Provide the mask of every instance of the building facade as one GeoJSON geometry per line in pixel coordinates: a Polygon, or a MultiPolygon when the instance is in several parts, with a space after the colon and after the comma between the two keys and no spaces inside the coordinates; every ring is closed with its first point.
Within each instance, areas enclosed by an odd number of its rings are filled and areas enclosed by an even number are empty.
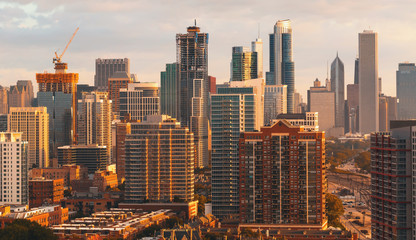
{"type": "Polygon", "coordinates": [[[327,80],[326,86],[320,86],[320,82],[317,78],[314,83],[314,87],[311,87],[308,91],[308,102],[309,112],[318,112],[319,116],[319,126],[321,131],[327,131],[330,129],[335,127],[335,93],[331,89],[331,85],[327,80]]]}
{"type": "Polygon", "coordinates": [[[99,170],[105,170],[108,164],[107,151],[107,146],[87,145],[73,145],[71,146],[63,146],[58,148],[58,164],[62,166],[63,165],[67,165],[72,164],[79,165],[88,169],[88,174],[92,174],[99,170]]]}
{"type": "Polygon", "coordinates": [[[416,108],[413,106],[416,102],[416,98],[415,94],[416,88],[416,67],[414,63],[399,63],[399,68],[396,72],[396,94],[398,101],[398,118],[402,120],[411,119],[416,118],[416,108]]]}
{"type": "Polygon", "coordinates": [[[9,96],[9,107],[32,107],[32,103],[34,98],[34,94],[33,90],[32,81],[30,80],[18,80],[16,84],[16,85],[10,87],[9,96]]]}
{"type": "Polygon", "coordinates": [[[237,47],[233,47],[232,50],[231,73],[231,77],[230,81],[243,81],[251,79],[256,79],[258,75],[258,67],[257,58],[258,60],[257,52],[252,52],[246,47],[239,46],[237,47]]]}
{"type": "Polygon", "coordinates": [[[165,71],[161,72],[160,80],[161,84],[160,95],[160,100],[161,114],[172,116],[174,118],[178,118],[178,100],[179,96],[178,95],[179,91],[178,86],[178,63],[172,63],[170,64],[166,64],[166,68],[165,71]]]}
{"type": "Polygon", "coordinates": [[[128,73],[123,71],[118,71],[113,74],[109,79],[108,77],[108,88],[109,98],[112,102],[112,112],[114,116],[117,120],[120,116],[120,89],[122,89],[127,88],[129,83],[132,83],[132,80],[128,73]]]}
{"type": "Polygon", "coordinates": [[[30,208],[39,207],[45,204],[45,205],[56,204],[60,204],[60,200],[64,198],[64,179],[45,179],[40,178],[29,180],[29,204],[30,208]]]}
{"type": "Polygon", "coordinates": [[[0,114],[8,114],[9,105],[8,104],[8,90],[10,89],[0,86],[0,114]]]}
{"type": "Polygon", "coordinates": [[[279,20],[274,26],[274,33],[269,34],[270,42],[270,52],[269,56],[270,60],[270,71],[266,75],[266,85],[287,85],[287,108],[288,113],[293,113],[295,108],[294,104],[295,82],[294,64],[293,60],[292,39],[292,29],[290,20],[279,20]]]}
{"type": "Polygon", "coordinates": [[[331,91],[335,93],[335,127],[340,127],[345,128],[345,89],[344,76],[345,78],[344,69],[344,65],[337,53],[337,55],[334,61],[332,62],[331,67],[331,91]]]}
{"type": "Polygon", "coordinates": [[[0,199],[0,204],[10,204],[25,205],[29,203],[28,174],[28,169],[29,165],[28,160],[28,142],[23,140],[22,133],[14,133],[6,132],[8,133],[0,132],[0,155],[2,160],[0,164],[1,170],[3,176],[0,179],[1,188],[0,199]]]}
{"type": "Polygon", "coordinates": [[[181,127],[180,123],[166,115],[155,115],[147,117],[147,120],[141,123],[131,123],[131,134],[126,136],[125,145],[125,166],[126,187],[125,196],[125,202],[130,203],[157,202],[176,202],[180,201],[189,202],[194,200],[194,170],[195,154],[193,134],[187,127],[181,127]]]}
{"type": "Polygon", "coordinates": [[[269,124],[277,115],[282,114],[286,114],[287,112],[287,86],[285,85],[267,85],[265,86],[264,95],[264,125],[269,124]]]}
{"type": "Polygon", "coordinates": [[[78,100],[78,143],[82,145],[87,145],[96,144],[99,146],[107,146],[107,158],[111,160],[112,154],[112,134],[111,130],[112,114],[112,103],[108,96],[108,92],[86,92],[82,94],[82,100],[78,100]]]}
{"type": "Polygon", "coordinates": [[[22,140],[28,142],[28,156],[29,168],[40,167],[49,167],[50,164],[49,159],[49,115],[46,107],[27,107],[17,108],[11,107],[8,122],[8,129],[13,132],[23,132],[22,140]]]}
{"type": "Polygon", "coordinates": [[[95,67],[96,71],[94,78],[94,86],[100,91],[107,91],[108,89],[108,79],[116,72],[121,71],[126,72],[129,77],[130,75],[130,61],[128,58],[120,59],[104,59],[98,58],[95,63],[95,67]]]}
{"type": "Polygon", "coordinates": [[[289,114],[281,114],[277,115],[275,119],[272,121],[272,125],[279,120],[284,119],[288,122],[294,126],[299,126],[303,127],[304,131],[319,131],[319,123],[318,112],[305,112],[307,113],[289,114]]]}
{"type": "Polygon", "coordinates": [[[257,77],[255,78],[263,78],[265,77],[263,71],[263,44],[262,39],[258,37],[256,40],[251,42],[251,50],[257,54],[257,77]]]}
{"type": "Polygon", "coordinates": [[[319,224],[325,229],[327,224],[325,196],[327,189],[325,173],[325,134],[321,132],[304,132],[303,127],[293,126],[285,120],[279,120],[270,127],[262,127],[260,132],[242,132],[239,142],[240,206],[240,223],[288,224],[319,224]]]}
{"type": "Polygon", "coordinates": [[[348,129],[350,133],[355,133],[359,132],[359,85],[357,84],[348,84],[347,87],[347,110],[349,115],[348,116],[348,129]]]}
{"type": "Polygon", "coordinates": [[[120,102],[119,100],[120,119],[124,119],[124,116],[128,114],[130,119],[143,121],[148,115],[160,115],[160,107],[159,86],[155,83],[145,82],[147,83],[129,83],[127,87],[120,89],[120,102]]]}
{"type": "Polygon", "coordinates": [[[379,97],[379,131],[390,131],[390,121],[395,120],[397,120],[397,99],[396,97],[386,96],[382,93],[379,97]]]}
{"type": "Polygon", "coordinates": [[[239,211],[239,171],[238,144],[240,132],[259,130],[263,123],[264,114],[263,109],[264,79],[254,79],[240,82],[238,81],[232,81],[229,87],[225,87],[217,88],[217,94],[211,95],[212,152],[212,209],[213,213],[217,218],[222,219],[233,217],[238,217],[239,211]]]}
{"type": "Polygon", "coordinates": [[[366,30],[362,33],[359,33],[359,118],[360,132],[364,134],[380,130],[379,129],[379,92],[378,69],[378,37],[377,33],[370,30],[366,30]]]}

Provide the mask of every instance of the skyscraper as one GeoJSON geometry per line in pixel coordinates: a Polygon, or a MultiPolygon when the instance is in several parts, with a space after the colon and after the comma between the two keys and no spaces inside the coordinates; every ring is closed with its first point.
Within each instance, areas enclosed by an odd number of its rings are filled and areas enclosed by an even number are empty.
{"type": "Polygon", "coordinates": [[[354,72],[354,84],[357,84],[358,86],[359,82],[359,58],[357,58],[355,59],[354,72]]]}
{"type": "Polygon", "coordinates": [[[0,114],[7,114],[8,112],[8,107],[9,109],[8,102],[8,88],[7,88],[0,86],[0,114]]]}
{"type": "Polygon", "coordinates": [[[16,85],[10,87],[9,96],[9,107],[31,107],[33,102],[34,94],[33,90],[32,81],[30,80],[18,80],[16,85]]]}
{"type": "Polygon", "coordinates": [[[359,124],[361,133],[368,133],[378,131],[379,127],[379,93],[378,70],[378,46],[377,33],[370,30],[365,30],[361,33],[359,33],[359,101],[359,124]]]}
{"type": "Polygon", "coordinates": [[[382,93],[379,97],[379,131],[390,131],[390,122],[393,120],[397,120],[397,98],[395,97],[387,96],[383,94],[382,93]]]}
{"type": "Polygon", "coordinates": [[[145,83],[129,83],[127,87],[120,89],[120,99],[119,103],[120,119],[124,119],[125,114],[129,114],[129,117],[133,120],[138,120],[143,121],[147,115],[160,115],[160,107],[159,88],[157,83],[143,82],[145,83]]]}
{"type": "Polygon", "coordinates": [[[206,136],[208,136],[208,128],[203,127],[206,123],[207,119],[204,115],[205,110],[204,100],[202,95],[205,90],[203,83],[203,79],[194,79],[194,85],[193,83],[194,91],[193,91],[194,95],[192,98],[192,112],[190,126],[190,131],[194,133],[194,137],[196,153],[195,160],[195,167],[200,168],[208,166],[208,144],[206,136]]]}
{"type": "Polygon", "coordinates": [[[39,167],[44,168],[49,167],[49,116],[46,107],[32,107],[16,108],[12,107],[10,110],[8,124],[8,130],[12,132],[19,132],[23,133],[21,137],[22,141],[28,141],[28,155],[27,153],[29,168],[39,167]]]}
{"type": "Polygon", "coordinates": [[[111,126],[112,108],[111,106],[112,104],[107,92],[84,92],[82,95],[82,100],[78,100],[78,143],[82,145],[87,145],[96,144],[99,146],[107,146],[107,158],[111,160],[112,141],[111,126]]]}
{"type": "Polygon", "coordinates": [[[263,43],[261,38],[260,40],[259,36],[256,40],[251,43],[251,51],[257,53],[257,77],[255,78],[264,78],[263,69],[263,43]]]}
{"type": "Polygon", "coordinates": [[[308,91],[308,102],[309,112],[318,112],[319,116],[319,129],[322,131],[327,131],[330,129],[335,127],[335,93],[331,91],[330,84],[328,81],[325,86],[321,86],[321,83],[317,78],[314,82],[314,87],[311,87],[308,91]]]}
{"type": "Polygon", "coordinates": [[[108,86],[109,98],[112,102],[112,112],[116,119],[120,117],[120,108],[119,110],[120,104],[120,89],[127,88],[129,83],[132,83],[132,80],[130,76],[127,72],[123,71],[117,71],[119,72],[115,72],[112,76],[108,78],[108,86]]]}
{"type": "Polygon", "coordinates": [[[344,119],[345,121],[345,97],[344,90],[345,92],[344,75],[345,77],[344,70],[344,65],[343,63],[338,56],[338,52],[337,55],[334,61],[332,62],[331,67],[331,91],[335,93],[335,127],[340,127],[344,128],[345,126],[344,119]]]}
{"type": "Polygon", "coordinates": [[[287,112],[287,86],[285,85],[267,85],[265,86],[264,97],[264,125],[271,123],[271,120],[276,118],[275,117],[279,114],[286,114],[287,112]]]}
{"type": "Polygon", "coordinates": [[[179,96],[178,95],[179,91],[178,86],[178,63],[172,63],[170,64],[166,64],[166,70],[162,72],[160,77],[161,81],[160,98],[160,102],[161,114],[169,115],[174,118],[178,118],[178,100],[179,96]]]}
{"type": "MultiPolygon", "coordinates": [[[[186,34],[176,34],[177,58],[179,82],[178,118],[183,126],[187,126],[191,128],[191,116],[195,116],[193,109],[194,103],[193,98],[199,98],[201,108],[197,117],[199,117],[198,130],[194,129],[190,131],[197,131],[202,139],[200,143],[202,145],[197,148],[197,151],[203,151],[197,153],[198,156],[202,156],[208,158],[208,154],[204,154],[208,151],[208,118],[209,114],[208,103],[208,33],[201,33],[199,27],[195,26],[188,27],[186,34]],[[197,82],[201,86],[199,87],[193,84],[197,82]],[[202,81],[195,81],[195,79],[199,79],[202,81]]],[[[208,163],[208,159],[204,159],[202,163],[208,163]]]]}
{"type": "Polygon", "coordinates": [[[259,130],[263,123],[263,119],[264,115],[263,111],[264,79],[253,79],[244,81],[232,81],[229,87],[221,87],[217,89],[217,94],[211,95],[211,112],[212,134],[212,209],[215,216],[221,219],[232,217],[238,217],[239,211],[239,168],[238,145],[239,137],[241,132],[259,130]]]}
{"type": "Polygon", "coordinates": [[[104,59],[98,58],[95,65],[96,71],[94,79],[94,86],[100,91],[107,91],[108,87],[108,78],[112,77],[113,74],[118,71],[122,71],[126,72],[129,77],[130,75],[130,61],[128,58],[120,59],[104,59]]]}
{"type": "Polygon", "coordinates": [[[139,123],[131,123],[131,134],[127,135],[125,140],[126,152],[126,166],[125,170],[126,180],[126,185],[125,200],[129,203],[142,203],[147,201],[154,202],[167,202],[180,201],[189,202],[194,200],[194,151],[195,153],[193,134],[187,127],[181,127],[180,123],[166,115],[154,115],[148,117],[146,121],[139,123]]]}
{"type": "Polygon", "coordinates": [[[291,24],[290,20],[279,20],[274,27],[274,33],[269,35],[270,41],[270,72],[266,74],[266,85],[287,85],[287,109],[288,113],[294,113],[294,99],[295,85],[294,64],[292,54],[292,31],[291,24]]]}
{"type": "Polygon", "coordinates": [[[0,164],[2,175],[0,179],[0,184],[2,188],[0,195],[0,204],[13,204],[24,205],[29,204],[28,194],[29,196],[28,181],[28,176],[27,141],[22,141],[22,133],[0,132],[0,156],[2,160],[0,164]]]}
{"type": "Polygon", "coordinates": [[[278,120],[271,126],[262,127],[260,132],[245,132],[240,135],[239,144],[239,165],[240,218],[240,222],[245,223],[278,224],[306,224],[319,225],[325,229],[327,223],[325,197],[327,188],[325,175],[325,137],[324,132],[306,131],[301,127],[292,125],[285,120],[278,120]]]}
{"type": "Polygon", "coordinates": [[[415,195],[412,191],[412,180],[415,185],[415,171],[414,155],[411,150],[416,148],[415,140],[416,136],[416,120],[409,120],[407,121],[391,121],[391,133],[387,132],[376,132],[371,134],[371,218],[372,222],[371,227],[372,239],[382,240],[395,239],[413,239],[414,235],[412,235],[415,230],[415,219],[416,215],[413,210],[415,206],[415,195]]]}
{"type": "Polygon", "coordinates": [[[416,118],[416,110],[415,106],[416,100],[416,68],[415,63],[399,63],[399,68],[396,72],[396,91],[398,102],[398,118],[403,120],[408,119],[412,119],[416,118]]]}
{"type": "Polygon", "coordinates": [[[359,132],[359,85],[357,84],[348,84],[347,87],[347,97],[348,109],[349,117],[348,115],[349,123],[349,130],[351,133],[355,133],[359,132]]]}
{"type": "Polygon", "coordinates": [[[37,95],[38,106],[42,106],[47,107],[47,111],[49,115],[49,143],[50,157],[57,157],[57,147],[65,145],[70,145],[77,142],[76,138],[77,128],[77,120],[76,116],[77,110],[77,84],[79,77],[78,73],[68,73],[66,72],[68,68],[66,63],[55,63],[55,73],[37,73],[36,78],[39,85],[39,91],[37,95]]]}
{"type": "Polygon", "coordinates": [[[251,79],[256,79],[258,75],[257,52],[251,52],[248,47],[244,47],[238,46],[240,47],[233,47],[232,50],[231,74],[231,81],[243,81],[251,79]]]}

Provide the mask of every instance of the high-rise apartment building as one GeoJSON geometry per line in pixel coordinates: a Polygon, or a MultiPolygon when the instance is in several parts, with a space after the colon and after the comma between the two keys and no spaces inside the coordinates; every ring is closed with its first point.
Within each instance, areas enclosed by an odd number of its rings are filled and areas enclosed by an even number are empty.
{"type": "Polygon", "coordinates": [[[8,114],[8,108],[9,110],[8,101],[8,88],[7,88],[0,86],[0,114],[8,114]]]}
{"type": "Polygon", "coordinates": [[[331,84],[327,81],[326,86],[321,86],[320,82],[317,78],[314,82],[314,87],[310,87],[308,91],[308,102],[309,112],[318,112],[319,116],[319,126],[321,131],[327,131],[331,128],[335,128],[335,93],[331,89],[331,84]]]}
{"type": "Polygon", "coordinates": [[[292,31],[291,24],[290,20],[279,20],[274,26],[274,33],[269,35],[270,41],[270,52],[269,56],[270,60],[270,72],[266,73],[266,85],[287,85],[287,109],[288,113],[294,113],[294,104],[295,82],[294,64],[292,54],[292,31]]]}
{"type": "Polygon", "coordinates": [[[370,30],[363,30],[365,31],[359,34],[359,124],[361,133],[370,133],[379,130],[379,92],[378,69],[378,46],[377,33],[370,30]]]}
{"type": "Polygon", "coordinates": [[[161,80],[160,99],[161,114],[169,115],[174,118],[178,118],[178,100],[179,96],[178,95],[179,91],[178,86],[178,63],[172,63],[170,64],[166,64],[166,70],[162,72],[160,78],[161,80]]]}
{"type": "Polygon", "coordinates": [[[120,117],[120,108],[119,110],[120,104],[120,89],[127,88],[129,83],[132,83],[132,80],[128,73],[123,71],[117,71],[119,72],[115,72],[112,76],[108,78],[108,87],[109,97],[112,102],[112,112],[116,119],[120,117]]]}
{"type": "Polygon", "coordinates": [[[112,140],[111,124],[112,110],[112,104],[107,92],[84,92],[82,95],[82,100],[78,100],[78,143],[82,145],[87,145],[96,144],[99,146],[106,146],[107,152],[107,158],[111,160],[112,140]]]}
{"type": "Polygon", "coordinates": [[[146,121],[139,123],[131,123],[131,133],[126,136],[125,144],[126,148],[126,166],[125,170],[126,182],[125,200],[129,203],[158,202],[167,202],[182,201],[189,202],[194,200],[194,151],[195,153],[193,134],[187,127],[181,127],[180,123],[166,115],[154,115],[148,117],[146,121]]]}
{"type": "Polygon", "coordinates": [[[212,210],[214,215],[221,219],[232,217],[238,217],[239,211],[239,169],[238,145],[239,137],[241,132],[259,130],[264,122],[263,103],[264,87],[264,79],[253,79],[244,81],[232,81],[229,87],[223,87],[217,88],[217,94],[211,95],[212,156],[212,210]]]}
{"type": "Polygon", "coordinates": [[[251,79],[256,79],[258,75],[258,71],[257,67],[258,67],[257,59],[258,61],[257,52],[250,51],[248,47],[237,46],[239,47],[233,47],[232,50],[231,73],[231,81],[243,81],[251,79]]]}
{"type": "Polygon", "coordinates": [[[47,111],[49,115],[49,143],[50,157],[57,157],[57,147],[65,145],[70,145],[76,143],[77,123],[76,112],[77,114],[77,84],[79,77],[78,73],[68,73],[66,72],[68,68],[66,63],[55,63],[55,73],[37,73],[36,78],[39,85],[39,91],[37,95],[38,107],[47,107],[47,111]]]}
{"type": "Polygon", "coordinates": [[[97,58],[96,61],[95,65],[96,71],[94,79],[94,86],[100,91],[107,91],[108,89],[108,79],[115,73],[119,71],[127,72],[126,73],[129,77],[130,75],[130,61],[128,58],[120,59],[105,59],[97,58]]]}
{"type": "Polygon", "coordinates": [[[410,120],[408,121],[391,121],[391,132],[377,132],[371,134],[371,219],[372,225],[371,227],[372,239],[380,240],[395,239],[413,239],[415,235],[415,219],[416,215],[414,211],[416,205],[414,189],[412,193],[412,177],[414,186],[416,173],[414,166],[415,159],[414,152],[416,148],[415,142],[416,138],[416,121],[410,120]]]}
{"type": "Polygon", "coordinates": [[[10,204],[25,205],[29,203],[28,194],[29,196],[28,183],[28,176],[27,141],[22,141],[22,133],[0,132],[0,155],[2,160],[0,164],[2,175],[0,179],[1,190],[0,197],[0,204],[10,204]]]}
{"type": "Polygon", "coordinates": [[[187,34],[176,34],[177,57],[179,84],[178,116],[179,120],[183,126],[188,126],[194,132],[198,132],[198,141],[200,145],[197,148],[197,156],[205,158],[201,161],[206,165],[208,162],[208,118],[209,114],[208,103],[208,33],[204,33],[200,32],[200,28],[196,26],[187,27],[187,34]],[[195,101],[198,97],[199,110],[195,112],[195,101]],[[197,125],[194,120],[192,127],[191,118],[199,120],[197,125]],[[194,86],[195,82],[199,85],[194,86]]]}
{"type": "Polygon", "coordinates": [[[144,82],[142,83],[129,83],[127,87],[120,89],[120,99],[119,103],[120,119],[124,119],[125,115],[129,114],[129,117],[133,120],[138,120],[143,121],[147,115],[160,115],[160,105],[159,88],[157,83],[144,82]]]}
{"type": "Polygon", "coordinates": [[[264,125],[270,124],[273,118],[274,120],[276,116],[280,114],[286,114],[287,112],[287,86],[285,85],[267,85],[265,86],[264,95],[264,125]]]}
{"type": "Polygon", "coordinates": [[[58,148],[58,164],[62,166],[63,165],[70,165],[74,164],[76,165],[80,165],[87,168],[88,174],[92,174],[99,170],[105,170],[108,164],[107,151],[107,146],[87,145],[73,145],[71,146],[63,146],[58,148]]]}
{"type": "Polygon", "coordinates": [[[416,110],[415,106],[416,100],[416,68],[415,63],[399,63],[399,68],[396,72],[396,94],[398,101],[398,118],[403,120],[410,119],[416,119],[416,110]]]}
{"type": "Polygon", "coordinates": [[[18,80],[16,85],[10,86],[9,97],[9,107],[31,107],[33,102],[34,94],[33,88],[31,80],[18,80]]]}
{"type": "Polygon", "coordinates": [[[8,122],[8,130],[12,132],[22,132],[22,140],[28,142],[28,158],[29,168],[43,167],[49,167],[50,164],[49,159],[49,115],[47,111],[46,107],[30,107],[16,108],[12,107],[10,110],[8,122]]]}
{"type": "Polygon", "coordinates": [[[260,40],[259,36],[255,41],[252,41],[251,46],[251,51],[257,53],[257,77],[255,78],[264,78],[263,69],[263,43],[261,38],[260,40]]]}
{"type": "Polygon", "coordinates": [[[285,120],[278,120],[271,126],[262,127],[259,132],[242,132],[239,142],[239,166],[240,222],[245,223],[280,224],[303,224],[320,225],[324,230],[327,226],[325,195],[327,190],[325,171],[325,134],[321,132],[312,132],[304,131],[303,127],[293,126],[285,120]]]}
{"type": "Polygon", "coordinates": [[[344,70],[344,65],[337,53],[337,55],[334,61],[332,62],[331,67],[331,91],[335,93],[335,127],[340,127],[344,128],[345,126],[344,119],[345,121],[345,97],[344,90],[345,92],[344,75],[345,77],[344,70]]]}

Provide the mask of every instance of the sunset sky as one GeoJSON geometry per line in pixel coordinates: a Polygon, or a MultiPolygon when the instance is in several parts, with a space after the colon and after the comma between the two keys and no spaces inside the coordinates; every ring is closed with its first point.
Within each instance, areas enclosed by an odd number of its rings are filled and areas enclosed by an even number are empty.
{"type": "Polygon", "coordinates": [[[373,1],[369,0],[352,1],[330,0],[286,1],[276,0],[264,1],[230,0],[159,1],[121,0],[117,1],[79,0],[40,0],[36,1],[0,1],[0,84],[6,87],[20,79],[35,79],[35,72],[53,71],[52,59],[55,51],[61,52],[77,27],[81,28],[62,60],[68,63],[70,72],[80,72],[80,83],[93,84],[96,58],[131,58],[131,72],[138,74],[139,80],[147,82],[159,82],[160,71],[164,70],[164,64],[176,61],[175,33],[186,33],[186,27],[193,24],[195,17],[202,31],[210,33],[209,52],[209,74],[216,77],[218,82],[228,81],[232,46],[248,46],[257,36],[260,24],[260,35],[264,43],[264,73],[269,70],[268,51],[269,45],[268,34],[272,32],[274,23],[280,19],[292,19],[296,87],[306,102],[306,92],[315,78],[326,79],[327,62],[331,63],[337,52],[345,65],[346,83],[353,83],[353,64],[358,51],[358,33],[369,28],[379,33],[379,74],[383,79],[383,92],[395,96],[395,74],[399,62],[416,62],[416,27],[415,1],[398,0],[394,1],[386,0],[373,1]]]}

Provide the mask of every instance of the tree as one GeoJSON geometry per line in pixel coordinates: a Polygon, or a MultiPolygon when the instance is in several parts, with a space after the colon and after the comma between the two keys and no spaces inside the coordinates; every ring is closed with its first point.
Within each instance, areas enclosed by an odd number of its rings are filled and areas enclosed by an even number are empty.
{"type": "Polygon", "coordinates": [[[340,216],[344,214],[344,209],[342,203],[342,201],[335,195],[328,193],[327,192],[326,197],[327,208],[328,224],[331,226],[343,228],[343,227],[339,220],[340,216]]]}
{"type": "Polygon", "coordinates": [[[205,203],[207,203],[207,198],[205,196],[196,194],[194,196],[194,200],[198,200],[198,214],[200,215],[204,215],[205,213],[205,203]]]}
{"type": "Polygon", "coordinates": [[[23,219],[17,219],[3,229],[0,229],[0,240],[18,239],[21,240],[56,240],[59,238],[54,235],[52,230],[42,226],[35,222],[23,219]]]}
{"type": "Polygon", "coordinates": [[[368,172],[370,172],[371,168],[371,153],[368,151],[360,153],[355,159],[355,162],[359,168],[368,172]]]}

